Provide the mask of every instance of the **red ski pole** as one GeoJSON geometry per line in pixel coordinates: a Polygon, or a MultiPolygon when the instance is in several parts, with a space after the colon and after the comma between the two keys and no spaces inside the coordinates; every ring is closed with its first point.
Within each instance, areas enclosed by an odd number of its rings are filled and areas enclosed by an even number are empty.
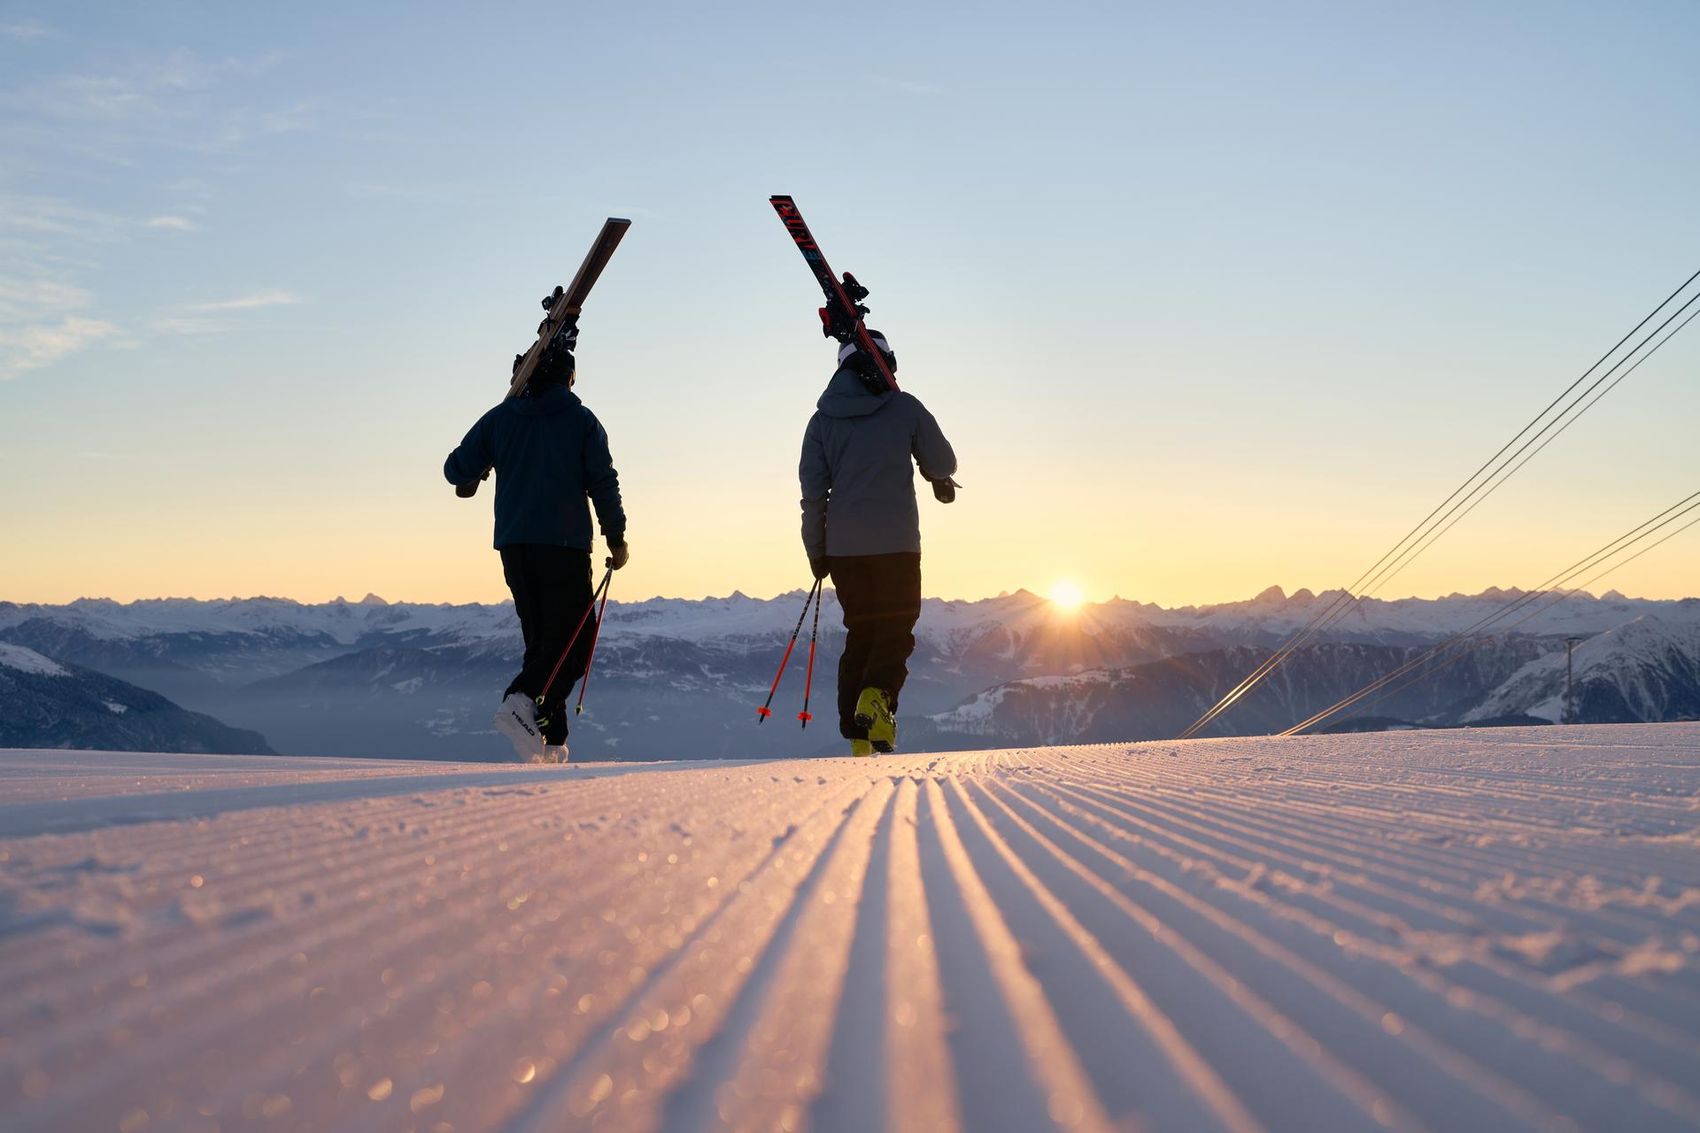
{"type": "Polygon", "coordinates": [[[593,593],[592,599],[580,619],[539,694],[536,698],[537,705],[541,706],[560,670],[591,614],[597,607],[597,593],[605,589],[611,575],[610,570],[593,593]]]}
{"type": "Polygon", "coordinates": [[[823,593],[823,581],[817,580],[816,586],[817,590],[812,627],[805,681],[805,692],[802,709],[798,715],[802,728],[806,729],[808,722],[813,718],[809,710],[809,705],[812,686],[812,674],[816,653],[816,646],[818,635],[818,625],[823,593]]]}
{"type": "Polygon", "coordinates": [[[771,714],[771,704],[795,644],[804,620],[822,585],[821,580],[816,580],[806,597],[804,606],[786,648],[766,701],[758,710],[758,724],[763,723],[771,714]]]}
{"type": "MultiPolygon", "coordinates": [[[[601,601],[593,627],[589,653],[587,657],[586,668],[575,709],[575,716],[583,712],[583,704],[590,677],[601,626],[605,614],[612,573],[611,568],[605,574],[601,589],[601,601]]],[[[593,595],[593,605],[596,600],[593,595]]]]}

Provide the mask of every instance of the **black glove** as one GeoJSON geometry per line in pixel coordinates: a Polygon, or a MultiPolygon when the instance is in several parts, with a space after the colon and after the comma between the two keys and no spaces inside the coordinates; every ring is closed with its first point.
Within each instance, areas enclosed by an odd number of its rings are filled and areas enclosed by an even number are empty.
{"type": "Polygon", "coordinates": [[[932,482],[933,493],[938,501],[946,504],[951,503],[955,499],[956,489],[960,486],[949,476],[932,482]]]}
{"type": "Polygon", "coordinates": [[[611,570],[618,570],[624,567],[629,560],[629,549],[627,543],[623,541],[618,544],[610,545],[608,549],[609,554],[605,561],[605,566],[611,570]]]}
{"type": "Polygon", "coordinates": [[[810,566],[814,580],[825,580],[830,574],[828,562],[825,557],[810,557],[810,566]]]}
{"type": "Polygon", "coordinates": [[[481,481],[488,479],[491,471],[487,469],[478,479],[454,486],[456,494],[459,498],[470,498],[475,495],[481,481]]]}

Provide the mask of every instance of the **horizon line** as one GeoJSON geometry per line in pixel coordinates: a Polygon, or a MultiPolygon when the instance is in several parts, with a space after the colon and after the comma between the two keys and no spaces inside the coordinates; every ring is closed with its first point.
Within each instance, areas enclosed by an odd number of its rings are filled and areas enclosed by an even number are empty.
{"type": "MultiPolygon", "coordinates": [[[[467,601],[388,599],[369,591],[363,598],[351,599],[343,595],[314,601],[281,595],[262,594],[213,596],[165,595],[124,599],[85,594],[62,602],[0,598],[0,606],[62,607],[85,603],[106,603],[122,606],[151,602],[233,603],[259,601],[286,602],[301,606],[347,605],[352,606],[497,606],[513,604],[511,597],[495,601],[467,601]]],[[[1170,606],[1116,594],[1107,599],[1082,601],[1077,609],[1125,604],[1169,610],[1180,610],[1255,603],[1277,593],[1282,603],[1340,593],[1344,588],[1337,587],[1321,590],[1301,587],[1289,592],[1279,585],[1272,585],[1251,596],[1211,602],[1192,602],[1170,606]]],[[[806,588],[797,587],[762,598],[736,589],[724,595],[707,594],[697,597],[657,594],[641,598],[610,599],[610,605],[633,606],[653,601],[692,602],[742,600],[768,602],[803,594],[806,588]]],[[[1461,591],[1430,595],[1408,595],[1392,598],[1361,594],[1356,600],[1382,603],[1425,602],[1486,597],[1498,594],[1525,594],[1531,592],[1517,587],[1490,586],[1474,594],[1461,591]]],[[[1050,603],[1048,596],[1025,586],[975,598],[923,595],[923,601],[970,604],[1025,596],[1050,603]]],[[[1580,589],[1567,596],[1583,596],[1596,601],[1612,596],[1628,601],[1651,602],[1679,602],[1700,599],[1700,594],[1661,598],[1625,594],[1613,587],[1599,593],[1580,589]]]]}

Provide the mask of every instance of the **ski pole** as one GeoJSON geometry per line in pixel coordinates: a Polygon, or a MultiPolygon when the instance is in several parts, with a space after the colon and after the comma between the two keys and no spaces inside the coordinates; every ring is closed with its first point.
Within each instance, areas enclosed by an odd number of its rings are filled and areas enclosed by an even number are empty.
{"type": "Polygon", "coordinates": [[[582,714],[585,695],[587,690],[599,637],[600,629],[604,618],[611,581],[612,572],[610,568],[605,574],[601,589],[601,601],[593,627],[589,653],[586,662],[586,668],[575,709],[575,715],[582,714]]]}
{"type": "Polygon", "coordinates": [[[536,698],[536,703],[541,707],[547,694],[583,628],[597,604],[597,594],[607,586],[611,571],[604,576],[604,578],[595,591],[589,604],[574,630],[544,685],[542,690],[536,698]]]}
{"type": "Polygon", "coordinates": [[[814,605],[814,611],[805,681],[805,692],[802,709],[798,715],[802,728],[806,729],[808,722],[813,718],[809,710],[809,705],[812,686],[812,673],[815,660],[819,618],[823,595],[823,581],[816,580],[817,595],[814,605]]]}
{"type": "Polygon", "coordinates": [[[758,724],[763,723],[771,714],[771,704],[798,636],[804,620],[822,585],[820,580],[816,580],[805,599],[805,603],[786,648],[766,701],[758,710],[758,724]]]}

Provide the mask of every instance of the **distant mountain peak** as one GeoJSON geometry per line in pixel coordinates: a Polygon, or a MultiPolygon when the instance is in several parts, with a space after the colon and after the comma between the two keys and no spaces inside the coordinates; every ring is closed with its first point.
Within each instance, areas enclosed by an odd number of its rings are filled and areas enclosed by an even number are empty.
{"type": "Polygon", "coordinates": [[[360,601],[359,605],[379,607],[387,607],[389,604],[386,600],[374,593],[368,593],[360,601]]]}
{"type": "Polygon", "coordinates": [[[1257,595],[1253,600],[1253,604],[1261,604],[1284,603],[1288,598],[1280,585],[1272,585],[1257,595]]]}
{"type": "Polygon", "coordinates": [[[1475,597],[1493,599],[1515,599],[1523,597],[1526,592],[1519,587],[1502,588],[1495,586],[1490,586],[1475,597]]]}

